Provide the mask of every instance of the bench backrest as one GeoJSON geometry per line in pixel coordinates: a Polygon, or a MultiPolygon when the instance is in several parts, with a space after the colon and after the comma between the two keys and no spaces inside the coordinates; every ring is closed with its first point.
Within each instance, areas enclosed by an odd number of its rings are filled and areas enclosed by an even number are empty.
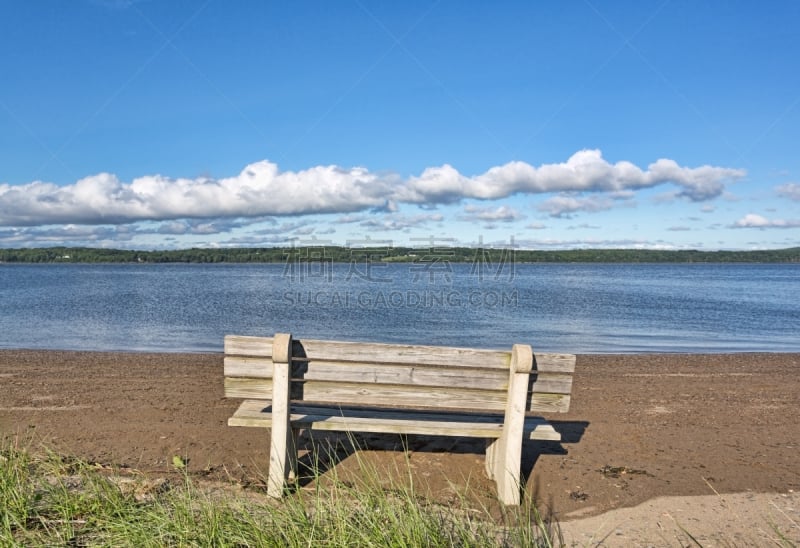
{"type": "MultiPolygon", "coordinates": [[[[313,340],[293,340],[291,347],[291,400],[312,403],[363,406],[482,410],[504,411],[507,399],[512,355],[524,355],[531,350],[527,345],[515,345],[514,350],[504,351],[445,347],[313,340]]],[[[229,335],[225,337],[225,397],[271,400],[272,396],[273,356],[273,338],[229,335]]],[[[566,412],[569,407],[575,356],[567,354],[534,353],[525,410],[538,413],[566,412]]],[[[524,373],[517,365],[517,372],[524,373]]]]}

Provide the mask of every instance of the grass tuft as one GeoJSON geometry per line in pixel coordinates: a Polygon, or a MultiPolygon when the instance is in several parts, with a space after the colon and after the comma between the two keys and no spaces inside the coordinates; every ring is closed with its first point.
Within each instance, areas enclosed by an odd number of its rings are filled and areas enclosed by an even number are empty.
{"type": "Polygon", "coordinates": [[[261,546],[359,546],[434,547],[537,546],[548,547],[562,544],[550,527],[532,506],[509,510],[503,521],[512,525],[499,527],[487,510],[468,509],[465,504],[441,505],[430,503],[416,493],[412,485],[385,485],[378,471],[362,462],[358,481],[343,481],[336,477],[335,468],[312,482],[310,489],[301,489],[277,502],[254,492],[244,492],[234,484],[213,488],[193,480],[184,467],[175,466],[176,471],[171,478],[149,478],[139,473],[95,466],[48,451],[32,451],[20,446],[18,439],[0,439],[0,546],[54,545],[71,546],[217,546],[222,547],[261,546]]]}

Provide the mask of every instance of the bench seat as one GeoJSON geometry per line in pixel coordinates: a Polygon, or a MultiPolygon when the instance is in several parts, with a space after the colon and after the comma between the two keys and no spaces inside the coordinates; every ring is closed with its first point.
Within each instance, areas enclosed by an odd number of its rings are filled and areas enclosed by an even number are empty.
{"type": "MultiPolygon", "coordinates": [[[[504,416],[500,414],[490,415],[483,414],[370,408],[372,409],[293,405],[290,416],[291,428],[336,431],[366,432],[373,433],[430,435],[485,438],[501,438],[504,416]]],[[[228,426],[238,426],[272,428],[272,417],[270,401],[246,399],[228,421],[228,426]]],[[[526,417],[523,428],[523,439],[534,440],[560,441],[561,437],[551,424],[539,417],[526,417]]]]}

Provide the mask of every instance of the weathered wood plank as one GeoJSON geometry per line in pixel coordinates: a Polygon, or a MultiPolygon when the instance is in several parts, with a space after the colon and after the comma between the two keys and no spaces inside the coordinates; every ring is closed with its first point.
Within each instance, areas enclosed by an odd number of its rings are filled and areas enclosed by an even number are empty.
{"type": "Polygon", "coordinates": [[[567,374],[547,373],[540,373],[538,374],[532,374],[529,387],[528,392],[536,392],[560,394],[570,394],[572,387],[572,376],[567,374]]]}
{"type": "MultiPolygon", "coordinates": [[[[457,421],[468,420],[474,423],[483,423],[493,425],[503,424],[503,414],[498,412],[486,413],[480,413],[469,411],[427,410],[416,410],[387,408],[357,407],[333,405],[294,403],[292,407],[292,414],[299,416],[307,415],[322,416],[343,416],[367,418],[378,415],[383,419],[405,419],[411,416],[418,420],[450,420],[457,421]]],[[[264,400],[256,400],[250,399],[244,401],[240,406],[240,410],[251,412],[258,412],[271,413],[272,407],[272,402],[264,400]]]]}
{"type": "MultiPolygon", "coordinates": [[[[419,364],[431,364],[498,369],[507,369],[510,361],[510,351],[415,345],[402,345],[379,343],[366,343],[338,341],[294,340],[293,345],[293,356],[297,357],[304,352],[306,357],[334,361],[356,361],[419,364]]],[[[272,347],[272,337],[266,337],[227,335],[225,339],[225,354],[258,357],[271,357],[272,347]]],[[[540,371],[574,373],[576,357],[571,354],[534,352],[534,369],[540,371]]]]}
{"type": "Polygon", "coordinates": [[[576,360],[576,356],[573,354],[549,353],[542,353],[534,352],[534,370],[542,372],[567,373],[573,373],[575,368],[576,360]]]}
{"type": "MultiPolygon", "coordinates": [[[[367,383],[441,386],[452,386],[466,388],[483,388],[505,390],[507,383],[507,374],[500,370],[446,368],[421,365],[407,365],[379,364],[356,362],[337,362],[316,360],[307,362],[295,360],[292,366],[292,380],[309,380],[332,381],[363,382],[367,383]]],[[[253,358],[237,356],[226,356],[224,362],[225,376],[236,377],[271,378],[273,370],[272,360],[268,358],[253,358]]]]}
{"type": "MultiPolygon", "coordinates": [[[[494,391],[444,388],[438,387],[411,387],[391,385],[377,385],[362,383],[328,382],[323,381],[306,381],[302,383],[292,383],[292,399],[320,403],[334,403],[346,405],[383,405],[407,407],[455,408],[497,410],[505,408],[506,391],[494,391]]],[[[271,398],[272,381],[267,379],[227,378],[225,382],[225,397],[267,399],[271,398]]]]}
{"type": "Polygon", "coordinates": [[[350,361],[420,365],[438,365],[452,367],[477,367],[489,369],[509,369],[511,350],[506,351],[434,346],[332,341],[302,340],[294,343],[293,356],[334,361],[350,361]]]}
{"type": "Polygon", "coordinates": [[[272,357],[272,351],[273,337],[262,337],[231,335],[224,336],[224,354],[248,356],[272,357]]]}
{"type": "Polygon", "coordinates": [[[344,382],[401,385],[412,387],[443,387],[497,390],[507,390],[507,375],[501,370],[481,370],[477,369],[461,370],[450,367],[446,368],[415,365],[397,365],[338,362],[310,362],[295,368],[294,380],[344,382]]]}
{"type": "MultiPolygon", "coordinates": [[[[414,413],[385,410],[368,410],[327,407],[301,407],[293,407],[290,420],[292,428],[312,428],[318,430],[453,436],[488,438],[498,438],[502,431],[502,416],[498,415],[493,417],[465,414],[441,413],[414,413]]],[[[268,428],[272,426],[271,408],[267,402],[255,400],[245,400],[229,420],[229,426],[250,426],[268,428]]],[[[560,434],[549,424],[539,417],[527,417],[524,426],[524,439],[560,441],[560,434]]]]}
{"type": "Polygon", "coordinates": [[[502,440],[501,438],[491,439],[487,438],[486,443],[484,468],[487,478],[491,480],[496,480],[495,475],[496,463],[495,465],[496,455],[499,451],[502,440]]]}
{"type": "Polygon", "coordinates": [[[295,468],[296,450],[290,441],[292,437],[290,422],[290,356],[291,336],[287,334],[277,334],[274,339],[272,355],[275,356],[273,387],[271,402],[271,412],[273,419],[270,447],[269,473],[267,492],[268,496],[279,499],[283,494],[288,477],[295,468]]]}
{"type": "Polygon", "coordinates": [[[273,378],[273,363],[271,357],[255,357],[235,356],[224,356],[224,377],[231,377],[273,378]]]}
{"type": "Polygon", "coordinates": [[[521,484],[520,480],[521,450],[528,392],[529,372],[533,360],[531,348],[526,345],[514,345],[511,365],[509,386],[504,415],[504,429],[499,443],[494,445],[491,452],[494,466],[493,475],[497,483],[498,497],[503,504],[510,505],[519,504],[521,484]]]}
{"type": "Polygon", "coordinates": [[[256,379],[248,378],[226,377],[224,380],[224,396],[228,398],[253,398],[257,399],[270,400],[272,396],[272,379],[256,379]]]}
{"type": "Polygon", "coordinates": [[[528,412],[547,414],[552,413],[568,413],[572,395],[564,394],[534,393],[531,397],[527,408],[528,412]]]}
{"type": "MultiPolygon", "coordinates": [[[[425,366],[319,361],[294,361],[292,368],[292,377],[293,381],[304,380],[360,382],[383,384],[401,384],[411,386],[433,386],[498,390],[507,390],[508,374],[500,370],[460,369],[425,366]]],[[[272,378],[273,364],[270,358],[254,358],[238,356],[226,356],[224,360],[224,372],[226,377],[272,378]]],[[[572,376],[565,373],[534,372],[531,377],[535,380],[530,390],[540,392],[570,394],[572,385],[572,376]]]]}
{"type": "MultiPolygon", "coordinates": [[[[292,399],[320,403],[339,403],[345,405],[387,405],[414,408],[438,408],[492,410],[504,410],[507,393],[503,391],[487,391],[464,389],[452,389],[437,387],[408,387],[389,385],[375,385],[355,383],[333,383],[317,381],[308,381],[304,383],[292,383],[292,399]]],[[[272,392],[272,381],[268,379],[236,378],[225,378],[224,388],[226,397],[235,398],[269,399],[272,392]]],[[[529,396],[528,411],[538,413],[566,412],[569,408],[570,396],[566,394],[534,393],[529,396]]]]}

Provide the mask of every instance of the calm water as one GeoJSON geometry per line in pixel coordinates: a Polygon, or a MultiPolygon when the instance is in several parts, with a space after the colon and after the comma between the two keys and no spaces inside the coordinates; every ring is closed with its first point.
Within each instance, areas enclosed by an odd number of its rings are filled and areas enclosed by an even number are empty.
{"type": "Polygon", "coordinates": [[[617,265],[573,264],[516,265],[420,264],[367,265],[313,264],[279,265],[0,265],[0,347],[102,350],[221,351],[225,333],[267,335],[286,330],[298,337],[384,341],[502,348],[516,342],[526,342],[541,350],[584,353],[631,352],[677,352],[800,351],[800,265],[617,265]]]}

